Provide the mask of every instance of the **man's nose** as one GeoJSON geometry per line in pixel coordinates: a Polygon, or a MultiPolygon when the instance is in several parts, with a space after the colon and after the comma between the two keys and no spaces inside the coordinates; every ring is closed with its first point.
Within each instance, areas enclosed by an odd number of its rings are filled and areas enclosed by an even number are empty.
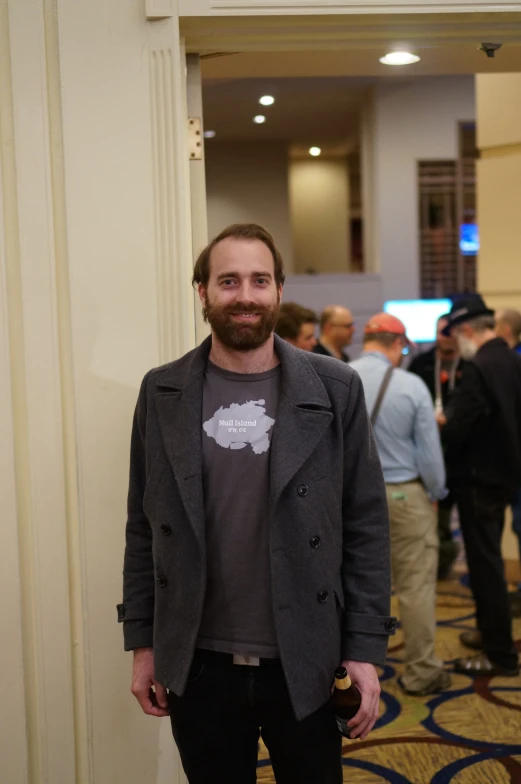
{"type": "Polygon", "coordinates": [[[252,284],[248,281],[244,281],[241,285],[237,295],[237,300],[243,303],[247,304],[251,303],[255,301],[255,290],[252,284]]]}

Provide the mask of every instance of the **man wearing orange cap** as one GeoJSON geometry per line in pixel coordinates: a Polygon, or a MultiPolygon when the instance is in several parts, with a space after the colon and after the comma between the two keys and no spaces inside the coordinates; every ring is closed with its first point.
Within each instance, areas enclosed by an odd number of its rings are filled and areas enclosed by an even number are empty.
{"type": "Polygon", "coordinates": [[[385,479],[391,524],[391,547],[393,583],[398,596],[405,645],[404,670],[400,685],[409,694],[421,696],[442,691],[450,686],[451,679],[434,652],[436,591],[436,581],[438,562],[438,543],[436,502],[445,496],[445,471],[438,429],[431,398],[426,385],[419,377],[399,368],[404,347],[409,343],[404,324],[390,313],[378,313],[370,319],[364,330],[364,354],[351,364],[361,377],[385,479]]]}

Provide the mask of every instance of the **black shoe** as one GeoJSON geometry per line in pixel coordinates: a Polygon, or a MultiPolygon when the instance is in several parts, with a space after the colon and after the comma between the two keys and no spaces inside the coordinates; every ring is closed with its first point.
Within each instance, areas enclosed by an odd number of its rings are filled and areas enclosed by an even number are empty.
{"type": "Polygon", "coordinates": [[[519,675],[519,665],[515,668],[508,668],[495,664],[483,653],[472,657],[459,658],[455,661],[454,666],[455,672],[468,675],[473,677],[484,676],[492,676],[515,677],[519,675]]]}
{"type": "Polygon", "coordinates": [[[482,650],[483,646],[482,636],[480,630],[470,630],[462,632],[459,636],[460,642],[466,647],[475,650],[482,650]]]}

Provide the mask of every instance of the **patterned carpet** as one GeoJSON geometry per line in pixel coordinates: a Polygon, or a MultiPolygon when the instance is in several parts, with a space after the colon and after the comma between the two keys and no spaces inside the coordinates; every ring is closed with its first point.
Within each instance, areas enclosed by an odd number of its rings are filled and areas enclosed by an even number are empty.
{"type": "MultiPolygon", "coordinates": [[[[454,674],[452,688],[441,695],[422,698],[405,696],[396,682],[401,670],[403,645],[400,630],[391,642],[387,665],[380,673],[382,689],[379,722],[366,741],[345,742],[343,749],[344,781],[353,784],[449,784],[521,784],[521,678],[472,678],[454,674]]],[[[474,628],[474,606],[460,563],[458,572],[453,579],[439,583],[437,606],[437,651],[449,671],[454,658],[471,653],[461,646],[458,637],[461,630],[474,628]]],[[[266,749],[262,747],[259,762],[258,781],[267,784],[275,782],[266,749]]],[[[514,635],[521,652],[521,619],[514,621],[514,635]]]]}

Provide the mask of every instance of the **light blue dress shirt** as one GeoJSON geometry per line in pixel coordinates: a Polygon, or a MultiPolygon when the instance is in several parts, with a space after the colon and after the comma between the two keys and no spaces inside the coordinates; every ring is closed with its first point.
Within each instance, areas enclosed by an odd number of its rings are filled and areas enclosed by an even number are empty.
{"type": "MultiPolygon", "coordinates": [[[[385,482],[390,484],[406,482],[419,477],[432,500],[438,500],[446,497],[445,480],[445,470],[438,428],[430,395],[425,383],[418,376],[398,368],[393,372],[374,427],[374,432],[383,470],[385,482]]],[[[369,416],[372,412],[383,378],[391,362],[381,352],[367,352],[350,364],[356,370],[362,380],[369,416]]]]}

